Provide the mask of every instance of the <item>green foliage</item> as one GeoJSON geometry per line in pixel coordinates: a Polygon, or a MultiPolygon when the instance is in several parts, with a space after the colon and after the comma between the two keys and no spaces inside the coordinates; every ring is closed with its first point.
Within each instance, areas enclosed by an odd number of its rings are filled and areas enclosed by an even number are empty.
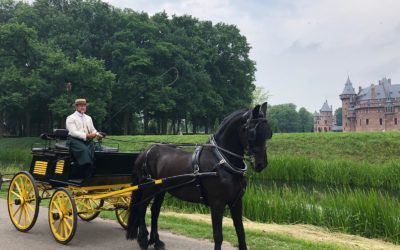
{"type": "Polygon", "coordinates": [[[295,105],[290,103],[291,104],[283,104],[272,106],[268,108],[268,119],[270,119],[273,125],[273,127],[275,131],[273,132],[299,132],[300,130],[301,124],[301,120],[299,114],[296,110],[296,106],[295,105]]]}
{"type": "Polygon", "coordinates": [[[342,108],[339,108],[335,110],[334,114],[336,118],[336,122],[338,126],[342,126],[342,108]]]}
{"type": "Polygon", "coordinates": [[[142,132],[161,134],[187,132],[209,131],[214,123],[235,109],[247,106],[251,103],[254,84],[255,63],[249,58],[250,47],[246,39],[235,26],[219,23],[214,25],[208,21],[202,21],[187,15],[170,17],[164,12],[150,16],[146,13],[118,9],[100,1],[59,1],[37,0],[31,4],[2,0],[0,6],[0,103],[4,110],[1,119],[6,121],[8,132],[13,135],[24,135],[39,134],[42,128],[64,127],[65,117],[71,113],[70,101],[77,97],[86,97],[92,105],[89,110],[97,125],[114,134],[126,134],[138,131],[137,127],[142,125],[135,117],[140,116],[143,120],[142,132]],[[67,91],[67,83],[72,84],[72,89],[67,91]]]}

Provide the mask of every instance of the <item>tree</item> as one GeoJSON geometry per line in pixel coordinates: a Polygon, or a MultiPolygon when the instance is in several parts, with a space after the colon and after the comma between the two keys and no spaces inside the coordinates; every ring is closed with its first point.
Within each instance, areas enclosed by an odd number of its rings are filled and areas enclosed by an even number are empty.
{"type": "Polygon", "coordinates": [[[296,110],[296,106],[294,104],[290,103],[288,104],[283,104],[272,106],[268,109],[268,119],[274,121],[277,130],[274,132],[299,132],[301,129],[301,122],[300,117],[296,110]]]}
{"type": "Polygon", "coordinates": [[[268,101],[271,96],[272,95],[268,92],[270,91],[265,91],[265,89],[261,86],[256,86],[252,94],[252,100],[251,107],[253,107],[258,104],[261,104],[268,101]]]}
{"type": "Polygon", "coordinates": [[[236,109],[249,106],[253,98],[255,64],[249,57],[250,45],[236,26],[221,23],[215,24],[209,21],[201,21],[189,15],[169,17],[164,11],[151,16],[144,12],[136,12],[129,9],[121,10],[101,1],[89,0],[36,0],[32,4],[10,0],[0,0],[0,106],[0,119],[6,122],[8,128],[17,128],[10,132],[14,135],[37,134],[55,127],[63,127],[65,118],[72,110],[71,104],[76,97],[86,97],[91,104],[89,111],[100,129],[103,125],[107,132],[128,134],[137,131],[148,133],[178,133],[184,125],[186,131],[208,133],[227,114],[236,109]]]}
{"type": "Polygon", "coordinates": [[[335,111],[334,116],[335,114],[336,121],[336,125],[341,126],[342,126],[342,108],[337,108],[335,111]]]}
{"type": "Polygon", "coordinates": [[[298,132],[312,132],[313,130],[313,122],[314,122],[313,118],[313,114],[309,112],[303,107],[301,108],[300,108],[299,112],[298,112],[300,120],[300,131],[298,132]]]}

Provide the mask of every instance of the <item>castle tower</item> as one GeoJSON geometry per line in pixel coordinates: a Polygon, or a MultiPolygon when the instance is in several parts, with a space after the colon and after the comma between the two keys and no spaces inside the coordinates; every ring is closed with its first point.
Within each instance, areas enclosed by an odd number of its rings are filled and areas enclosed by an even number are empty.
{"type": "Polygon", "coordinates": [[[314,115],[314,130],[312,131],[317,132],[321,132],[319,131],[318,130],[318,129],[320,121],[320,114],[316,111],[315,110],[313,117],[314,115]]]}
{"type": "Polygon", "coordinates": [[[354,107],[356,100],[357,95],[355,92],[351,82],[348,76],[344,89],[341,95],[340,94],[340,98],[342,101],[342,118],[343,132],[351,131],[355,131],[356,119],[355,113],[354,111],[354,107]]]}
{"type": "Polygon", "coordinates": [[[332,124],[333,120],[332,107],[328,105],[328,104],[327,100],[326,100],[319,112],[319,123],[317,126],[317,132],[327,132],[331,131],[332,124]]]}

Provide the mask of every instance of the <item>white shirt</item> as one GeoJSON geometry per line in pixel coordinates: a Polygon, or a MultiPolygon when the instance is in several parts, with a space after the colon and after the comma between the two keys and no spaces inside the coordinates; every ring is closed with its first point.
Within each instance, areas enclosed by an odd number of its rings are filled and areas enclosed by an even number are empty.
{"type": "Polygon", "coordinates": [[[91,117],[85,114],[75,111],[74,113],[67,117],[66,122],[66,128],[68,129],[70,137],[71,136],[79,139],[86,140],[86,134],[91,133],[96,133],[97,131],[94,127],[93,122],[91,117]]]}

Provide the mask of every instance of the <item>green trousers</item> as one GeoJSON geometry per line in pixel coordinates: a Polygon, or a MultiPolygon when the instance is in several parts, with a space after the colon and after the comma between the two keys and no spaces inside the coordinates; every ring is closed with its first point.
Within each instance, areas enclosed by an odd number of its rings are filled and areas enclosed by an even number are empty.
{"type": "Polygon", "coordinates": [[[79,166],[89,165],[93,165],[94,159],[95,144],[92,140],[86,141],[72,137],[68,137],[67,143],[74,158],[77,162],[79,166]]]}

